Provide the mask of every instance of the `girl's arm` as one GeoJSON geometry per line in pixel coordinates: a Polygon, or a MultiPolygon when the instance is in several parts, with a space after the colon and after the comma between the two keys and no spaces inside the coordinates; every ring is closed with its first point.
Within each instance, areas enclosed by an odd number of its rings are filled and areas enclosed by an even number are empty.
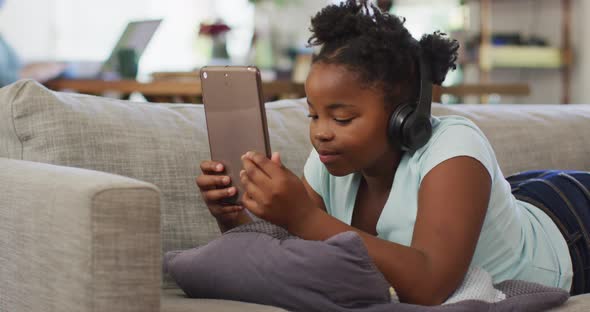
{"type": "Polygon", "coordinates": [[[242,180],[247,190],[243,197],[244,206],[260,217],[285,227],[294,234],[308,240],[324,240],[344,231],[356,231],[362,238],[372,259],[388,281],[394,288],[402,301],[415,304],[432,305],[443,303],[461,283],[472,259],[486,212],[491,190],[491,178],[484,166],[477,160],[464,156],[452,158],[441,163],[432,169],[423,180],[418,195],[418,213],[414,229],[412,242],[410,247],[380,239],[341,222],[317,207],[317,198],[308,195],[309,187],[282,165],[273,164],[260,154],[252,154],[244,157],[244,170],[242,180]]]}
{"type": "Polygon", "coordinates": [[[360,234],[374,262],[395,289],[401,301],[424,305],[434,305],[443,303],[461,283],[472,259],[486,212],[491,190],[491,179],[485,167],[475,159],[468,157],[456,157],[443,162],[431,170],[423,180],[419,191],[418,202],[418,211],[411,246],[409,247],[381,239],[346,224],[318,209],[312,210],[305,219],[293,224],[288,230],[304,239],[323,240],[345,231],[355,231],[360,234]]]}
{"type": "Polygon", "coordinates": [[[315,191],[309,184],[305,178],[305,176],[302,176],[301,179],[307,193],[315,205],[317,207],[318,207],[327,213],[327,209],[324,202],[322,197],[317,193],[315,191]]]}

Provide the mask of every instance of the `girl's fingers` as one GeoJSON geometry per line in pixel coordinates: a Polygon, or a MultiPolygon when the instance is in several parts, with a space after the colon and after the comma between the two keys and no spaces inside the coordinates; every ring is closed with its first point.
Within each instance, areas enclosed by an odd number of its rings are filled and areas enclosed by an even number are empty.
{"type": "Polygon", "coordinates": [[[248,193],[250,198],[258,203],[263,202],[263,191],[254,183],[250,182],[250,177],[246,174],[244,170],[243,169],[240,173],[240,179],[246,193],[248,193]]]}
{"type": "Polygon", "coordinates": [[[248,193],[249,192],[244,192],[244,193],[241,198],[241,202],[244,208],[248,209],[250,211],[256,215],[260,215],[260,211],[257,202],[252,199],[248,193]]]}
{"type": "Polygon", "coordinates": [[[219,163],[220,162],[208,161],[202,161],[200,165],[201,171],[204,173],[219,173],[223,172],[224,168],[223,164],[219,163]]]}
{"type": "Polygon", "coordinates": [[[259,167],[252,159],[246,156],[247,154],[242,156],[243,169],[247,172],[251,179],[258,181],[258,179],[268,179],[272,178],[268,175],[269,174],[262,169],[264,168],[259,167]]]}
{"type": "MultiPolygon", "coordinates": [[[[268,158],[264,155],[256,152],[249,152],[243,155],[243,159],[251,160],[254,164],[256,166],[270,178],[274,177],[281,173],[283,166],[268,158]]],[[[280,157],[277,153],[277,156],[270,156],[276,160],[280,160],[280,157]]]]}
{"type": "Polygon", "coordinates": [[[198,177],[197,176],[196,183],[201,190],[209,190],[216,189],[216,188],[229,186],[231,180],[229,176],[222,176],[206,175],[202,175],[198,177]]]}
{"type": "Polygon", "coordinates": [[[269,179],[270,178],[251,161],[247,159],[243,161],[243,170],[247,175],[249,179],[256,183],[266,183],[269,179]]]}
{"type": "Polygon", "coordinates": [[[208,203],[214,203],[226,198],[234,196],[238,190],[234,187],[229,187],[231,188],[209,190],[202,192],[203,199],[208,203]]]}
{"type": "Polygon", "coordinates": [[[280,156],[279,152],[274,152],[273,154],[272,152],[271,161],[272,161],[279,165],[282,165],[280,156]]]}
{"type": "Polygon", "coordinates": [[[212,214],[216,217],[223,216],[234,213],[236,213],[244,209],[243,206],[235,205],[230,205],[228,206],[219,206],[211,209],[212,214]]]}

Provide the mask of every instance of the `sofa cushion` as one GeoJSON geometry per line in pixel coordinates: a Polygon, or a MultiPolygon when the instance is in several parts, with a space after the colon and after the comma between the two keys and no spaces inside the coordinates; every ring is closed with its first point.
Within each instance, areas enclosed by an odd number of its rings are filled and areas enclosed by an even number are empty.
{"type": "Polygon", "coordinates": [[[547,311],[554,312],[585,312],[590,311],[590,294],[584,294],[575,296],[569,298],[568,301],[561,306],[549,310],[547,311]]]}
{"type": "MultiPolygon", "coordinates": [[[[200,174],[199,162],[210,158],[203,105],[181,104],[147,104],[76,94],[53,92],[33,81],[21,81],[0,90],[0,157],[19,159],[97,170],[126,176],[155,184],[161,191],[162,251],[185,249],[204,244],[219,235],[219,229],[202,200],[194,179],[200,174]]],[[[284,164],[300,175],[311,148],[308,138],[308,122],[304,106],[291,102],[276,102],[267,105],[267,117],[272,150],[280,151],[284,164]]]]}
{"type": "Polygon", "coordinates": [[[504,176],[527,170],[552,169],[562,169],[590,171],[590,109],[590,105],[433,105],[433,115],[460,115],[468,118],[479,126],[492,144],[504,176]]]}
{"type": "MultiPolygon", "coordinates": [[[[280,308],[249,303],[226,300],[212,299],[198,299],[188,298],[180,289],[171,289],[162,291],[161,306],[161,312],[195,312],[199,311],[222,312],[248,312],[252,311],[261,312],[282,312],[287,311],[280,308]]],[[[572,297],[563,305],[547,310],[551,312],[585,312],[590,311],[590,294],[585,294],[572,297]]],[[[462,311],[474,311],[467,307],[462,311]]]]}
{"type": "Polygon", "coordinates": [[[277,307],[270,306],[237,301],[214,299],[197,299],[189,298],[179,289],[168,289],[162,291],[161,304],[160,312],[199,312],[203,311],[212,312],[286,312],[288,311],[277,307]]]}

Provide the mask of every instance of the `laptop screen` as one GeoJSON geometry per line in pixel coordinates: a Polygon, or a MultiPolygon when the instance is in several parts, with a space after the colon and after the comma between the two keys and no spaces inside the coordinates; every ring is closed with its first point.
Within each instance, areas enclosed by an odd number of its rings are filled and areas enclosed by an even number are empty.
{"type": "Polygon", "coordinates": [[[117,56],[119,51],[122,49],[134,49],[138,58],[140,58],[162,21],[161,18],[157,20],[146,20],[129,22],[127,26],[112,51],[108,59],[103,64],[101,68],[101,73],[110,73],[115,72],[118,67],[118,60],[117,56]]]}

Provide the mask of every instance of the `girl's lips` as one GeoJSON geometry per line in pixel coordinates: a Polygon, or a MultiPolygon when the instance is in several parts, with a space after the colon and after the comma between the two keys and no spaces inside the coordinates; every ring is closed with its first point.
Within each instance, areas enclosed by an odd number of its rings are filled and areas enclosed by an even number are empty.
{"type": "Polygon", "coordinates": [[[323,154],[325,155],[320,154],[319,157],[321,162],[325,164],[326,163],[330,163],[336,161],[340,156],[340,154],[323,154]]]}

